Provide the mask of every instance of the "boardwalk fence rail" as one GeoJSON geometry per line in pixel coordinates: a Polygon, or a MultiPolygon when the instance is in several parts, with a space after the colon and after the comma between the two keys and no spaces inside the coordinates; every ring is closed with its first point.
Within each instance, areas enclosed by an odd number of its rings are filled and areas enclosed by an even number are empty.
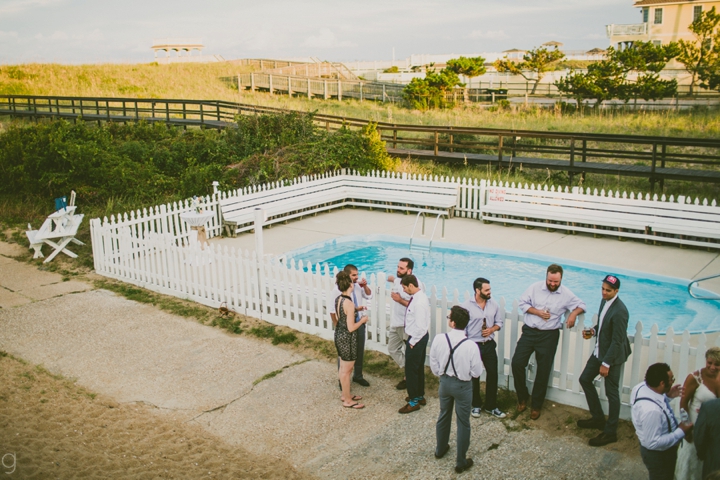
{"type": "MultiPolygon", "coordinates": [[[[577,176],[583,178],[587,173],[648,178],[652,190],[657,183],[662,189],[666,180],[679,180],[720,183],[720,140],[716,139],[562,132],[547,132],[455,126],[409,125],[373,121],[376,125],[391,155],[402,158],[410,157],[454,164],[490,165],[499,169],[528,168],[567,171],[571,185],[577,176]]],[[[154,99],[0,95],[0,115],[33,118],[48,117],[75,120],[128,122],[143,120],[187,127],[224,128],[233,126],[237,115],[288,113],[293,111],[276,108],[214,100],[154,99]]],[[[314,121],[328,130],[365,127],[371,121],[332,115],[314,114],[314,121]]]]}
{"type": "MultiPolygon", "coordinates": [[[[334,275],[327,266],[273,257],[256,258],[255,253],[211,245],[203,250],[189,245],[189,234],[179,215],[192,209],[189,200],[90,221],[95,271],[99,274],[157,292],[215,307],[224,303],[233,311],[330,340],[334,337],[332,325],[328,314],[334,275]]],[[[622,418],[629,419],[628,401],[631,388],[641,381],[648,365],[660,361],[668,363],[679,379],[704,365],[704,353],[711,343],[705,334],[691,336],[688,332],[659,331],[656,324],[649,328],[638,322],[628,337],[634,349],[622,375],[622,418]]],[[[549,400],[582,408],[587,408],[578,378],[593,347],[592,342],[582,340],[581,330],[585,321],[582,315],[574,329],[563,329],[548,394],[549,400]]],[[[387,330],[390,319],[390,293],[384,274],[372,274],[368,279],[375,296],[367,305],[370,319],[366,348],[387,353],[387,330]]],[[[497,334],[500,384],[506,388],[514,389],[510,363],[523,324],[516,300],[509,302],[500,299],[506,318],[504,328],[497,334]]],[[[452,306],[470,297],[470,292],[448,291],[441,286],[428,286],[432,308],[430,336],[447,331],[446,316],[452,306]]],[[[458,216],[479,218],[481,205],[478,182],[444,177],[432,180],[458,183],[461,189],[456,211],[458,216]]],[[[276,183],[230,192],[216,192],[204,198],[204,208],[215,213],[209,224],[208,235],[211,239],[221,232],[219,201],[231,195],[240,195],[281,186],[276,183]]],[[[534,381],[535,364],[533,359],[529,368],[529,383],[534,381]]],[[[293,182],[311,181],[324,176],[296,178],[293,182]]],[[[599,381],[600,397],[605,402],[604,389],[599,381]]],[[[370,173],[381,177],[386,173],[370,173]]],[[[720,337],[714,343],[720,346],[720,337]]]]}

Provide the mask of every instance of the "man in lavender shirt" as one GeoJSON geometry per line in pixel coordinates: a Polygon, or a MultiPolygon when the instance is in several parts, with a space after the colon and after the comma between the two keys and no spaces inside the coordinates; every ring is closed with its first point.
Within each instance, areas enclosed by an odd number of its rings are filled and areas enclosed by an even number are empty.
{"type": "Polygon", "coordinates": [[[518,397],[517,413],[525,412],[529,396],[526,379],[526,370],[531,354],[535,353],[537,371],[532,393],[531,412],[531,419],[535,420],[539,417],[546,394],[559,339],[559,332],[562,327],[563,315],[568,311],[567,328],[573,328],[577,315],[586,311],[586,304],[566,287],[561,285],[563,270],[560,265],[552,264],[547,269],[546,280],[532,284],[519,299],[519,309],[524,313],[522,335],[518,342],[511,363],[515,389],[518,397]]]}

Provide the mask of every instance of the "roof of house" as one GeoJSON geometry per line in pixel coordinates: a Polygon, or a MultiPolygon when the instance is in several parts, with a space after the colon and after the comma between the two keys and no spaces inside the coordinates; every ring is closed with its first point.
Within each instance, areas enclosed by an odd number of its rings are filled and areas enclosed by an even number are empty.
{"type": "Polygon", "coordinates": [[[639,6],[654,5],[662,4],[679,3],[700,3],[708,0],[638,0],[634,5],[635,7],[639,6]]]}

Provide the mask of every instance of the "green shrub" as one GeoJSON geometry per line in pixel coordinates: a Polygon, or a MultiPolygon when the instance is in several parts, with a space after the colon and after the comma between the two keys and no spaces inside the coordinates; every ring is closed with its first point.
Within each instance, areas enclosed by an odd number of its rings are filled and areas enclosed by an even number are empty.
{"type": "Polygon", "coordinates": [[[0,196],[19,203],[29,199],[46,202],[75,190],[78,195],[78,203],[85,206],[154,205],[192,196],[210,193],[212,181],[217,180],[227,189],[343,168],[364,170],[390,168],[396,163],[388,155],[373,124],[358,132],[344,128],[332,133],[314,126],[312,114],[291,113],[237,117],[237,127],[223,130],[193,129],[187,131],[162,124],[139,123],[126,125],[114,123],[97,126],[81,122],[75,124],[62,120],[41,122],[37,124],[15,122],[0,134],[0,196]]]}

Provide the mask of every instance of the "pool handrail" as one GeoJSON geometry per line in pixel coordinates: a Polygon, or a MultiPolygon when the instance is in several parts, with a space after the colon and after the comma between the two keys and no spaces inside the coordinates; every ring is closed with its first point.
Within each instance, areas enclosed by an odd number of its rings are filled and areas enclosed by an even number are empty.
{"type": "MultiPolygon", "coordinates": [[[[422,216],[421,236],[425,236],[425,213],[436,213],[435,211],[429,210],[421,210],[417,213],[416,217],[412,232],[410,237],[409,248],[412,248],[413,241],[415,232],[419,218],[422,216]]],[[[432,243],[437,226],[438,221],[442,215],[442,234],[441,238],[444,238],[445,226],[445,214],[440,213],[437,214],[432,234],[429,243],[429,248],[432,248],[432,243]]]]}
{"type": "Polygon", "coordinates": [[[693,281],[688,284],[688,292],[690,296],[696,299],[705,300],[720,300],[720,295],[712,296],[700,296],[694,293],[692,290],[693,285],[699,284],[700,282],[711,279],[720,277],[720,274],[717,274],[701,278],[693,281]]]}

